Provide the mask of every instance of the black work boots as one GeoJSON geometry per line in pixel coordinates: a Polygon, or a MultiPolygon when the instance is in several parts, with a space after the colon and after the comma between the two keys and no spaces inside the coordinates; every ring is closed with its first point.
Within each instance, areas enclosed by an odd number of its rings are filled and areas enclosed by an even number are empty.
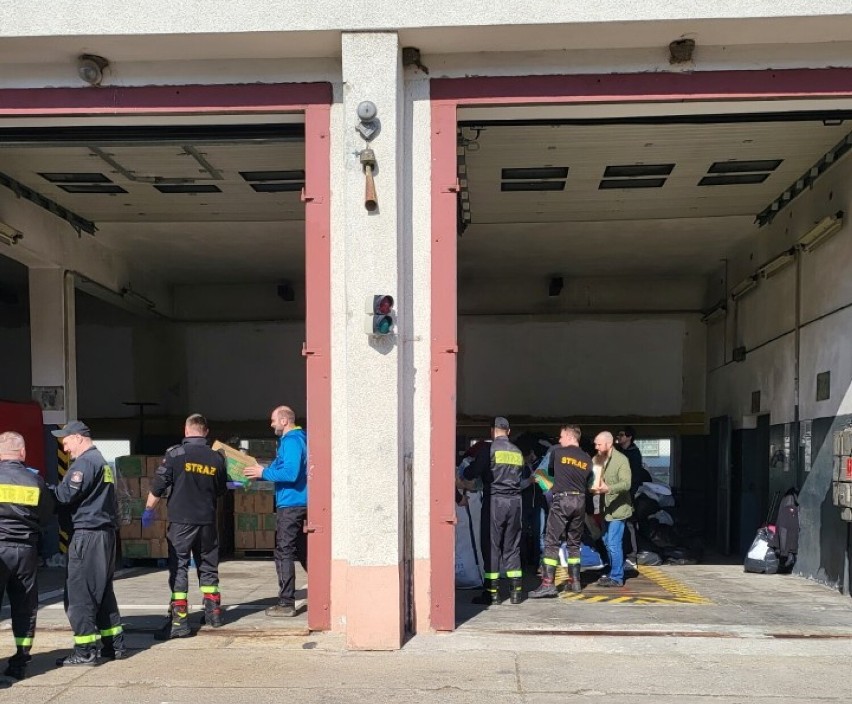
{"type": "Polygon", "coordinates": [[[167,640],[185,637],[192,635],[188,620],[188,607],[187,602],[184,598],[183,600],[175,600],[171,602],[170,613],[167,621],[161,629],[154,634],[155,640],[167,640]]]}
{"type": "Polygon", "coordinates": [[[11,657],[3,673],[4,677],[9,677],[18,680],[23,680],[26,676],[26,669],[28,664],[32,659],[28,649],[25,652],[22,647],[18,646],[16,654],[11,657]]]}
{"type": "Polygon", "coordinates": [[[580,563],[573,563],[568,566],[570,577],[571,591],[574,593],[579,593],[582,591],[581,574],[581,567],[580,563]]]}
{"type": "Polygon", "coordinates": [[[532,599],[549,598],[554,598],[558,596],[558,592],[554,582],[556,569],[555,565],[546,565],[543,566],[542,575],[542,582],[536,589],[528,593],[528,598],[532,599]]]}
{"type": "Polygon", "coordinates": [[[102,645],[99,654],[100,658],[111,661],[124,659],[127,655],[123,632],[113,636],[102,636],[102,645]]]}
{"type": "Polygon", "coordinates": [[[99,661],[97,648],[93,646],[76,646],[71,654],[65,657],[56,659],[56,665],[60,667],[79,666],[95,666],[99,661]]]}
{"type": "Polygon", "coordinates": [[[522,603],[524,599],[523,590],[523,582],[522,578],[510,578],[510,604],[518,604],[522,603]]]}
{"type": "Polygon", "coordinates": [[[203,616],[202,623],[215,628],[220,628],[223,624],[221,612],[221,597],[219,593],[214,594],[205,594],[203,600],[203,616]]]}
{"type": "Polygon", "coordinates": [[[499,593],[499,579],[486,579],[484,583],[484,591],[478,596],[472,599],[471,603],[484,606],[499,605],[501,601],[499,593]]]}

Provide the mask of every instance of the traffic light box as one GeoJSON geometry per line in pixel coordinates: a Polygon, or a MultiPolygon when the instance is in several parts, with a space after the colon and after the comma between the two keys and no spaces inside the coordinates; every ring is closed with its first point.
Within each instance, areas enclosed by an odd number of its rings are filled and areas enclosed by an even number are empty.
{"type": "Polygon", "coordinates": [[[365,323],[365,331],[368,335],[377,336],[386,336],[394,333],[395,322],[394,309],[394,299],[391,295],[385,294],[368,296],[366,303],[366,310],[368,317],[365,323]]]}

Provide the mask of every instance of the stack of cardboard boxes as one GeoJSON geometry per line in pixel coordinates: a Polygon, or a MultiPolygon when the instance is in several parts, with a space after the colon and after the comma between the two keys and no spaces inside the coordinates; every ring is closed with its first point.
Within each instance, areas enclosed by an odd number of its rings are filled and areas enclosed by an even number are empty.
{"type": "Polygon", "coordinates": [[[251,483],[248,487],[234,490],[234,546],[237,554],[252,551],[272,551],[275,546],[275,525],[276,519],[274,501],[274,484],[270,482],[259,481],[251,483]]]}
{"type": "Polygon", "coordinates": [[[161,500],[157,506],[155,520],[149,528],[142,528],[140,519],[144,510],[150,487],[151,480],[162,460],[162,456],[131,455],[116,458],[116,467],[119,479],[118,490],[120,495],[125,491],[129,494],[130,514],[130,524],[121,526],[120,530],[122,558],[139,559],[152,558],[159,559],[168,557],[168,549],[166,537],[166,502],[161,500]]]}

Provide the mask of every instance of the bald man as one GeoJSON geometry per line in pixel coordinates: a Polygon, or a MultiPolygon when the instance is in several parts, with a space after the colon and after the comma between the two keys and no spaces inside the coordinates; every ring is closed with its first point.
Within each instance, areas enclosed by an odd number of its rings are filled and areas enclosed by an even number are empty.
{"type": "Polygon", "coordinates": [[[630,465],[626,456],[613,449],[614,439],[610,432],[601,432],[595,438],[595,448],[604,468],[601,482],[599,488],[593,489],[593,493],[604,494],[604,527],[603,540],[609,557],[610,567],[609,574],[601,577],[596,584],[605,587],[622,587],[624,583],[624,571],[623,540],[625,521],[632,516],[633,510],[630,493],[631,481],[630,465]]]}
{"type": "Polygon", "coordinates": [[[25,465],[26,451],[24,438],[16,432],[0,433],[0,605],[3,600],[4,592],[8,592],[11,611],[12,632],[17,650],[9,660],[3,675],[19,680],[24,679],[35,632],[38,602],[38,587],[37,583],[38,555],[37,547],[40,529],[47,524],[52,514],[52,496],[39,475],[29,470],[25,465]]]}
{"type": "Polygon", "coordinates": [[[280,406],[271,411],[270,426],[280,439],[275,460],[265,468],[257,465],[245,469],[245,476],[253,480],[274,481],[275,489],[276,521],[275,549],[274,553],[279,585],[278,603],[265,611],[266,615],[273,617],[291,617],[296,615],[295,604],[295,564],[296,558],[307,571],[307,543],[304,527],[307,517],[307,456],[306,435],[303,429],[295,423],[295,414],[289,406],[280,406]]]}

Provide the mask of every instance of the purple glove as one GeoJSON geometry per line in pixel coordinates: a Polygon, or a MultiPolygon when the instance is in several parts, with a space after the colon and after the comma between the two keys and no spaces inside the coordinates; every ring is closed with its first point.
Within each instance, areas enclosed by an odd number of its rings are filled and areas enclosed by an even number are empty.
{"type": "Polygon", "coordinates": [[[154,509],[150,509],[146,508],[143,512],[141,518],[141,522],[142,528],[149,528],[153,523],[155,519],[155,513],[154,509]]]}
{"type": "Polygon", "coordinates": [[[235,481],[228,481],[226,484],[227,488],[235,490],[240,488],[244,485],[242,483],[235,481]]]}

